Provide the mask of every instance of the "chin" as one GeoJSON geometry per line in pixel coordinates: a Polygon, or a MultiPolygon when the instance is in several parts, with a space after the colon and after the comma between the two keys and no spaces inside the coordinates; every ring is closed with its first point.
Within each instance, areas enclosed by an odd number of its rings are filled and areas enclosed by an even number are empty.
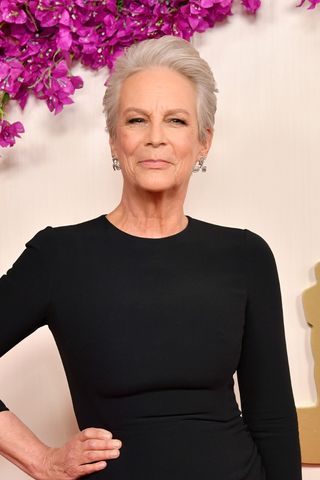
{"type": "Polygon", "coordinates": [[[167,190],[171,189],[176,186],[175,185],[174,179],[171,180],[163,178],[154,179],[150,179],[148,182],[145,178],[143,181],[137,183],[137,184],[140,188],[144,190],[158,192],[167,190]]]}

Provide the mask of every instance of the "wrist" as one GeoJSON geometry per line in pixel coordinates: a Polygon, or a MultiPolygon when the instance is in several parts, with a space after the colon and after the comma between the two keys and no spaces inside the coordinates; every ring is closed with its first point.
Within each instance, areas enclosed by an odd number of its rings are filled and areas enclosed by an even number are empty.
{"type": "Polygon", "coordinates": [[[56,449],[43,445],[36,459],[35,457],[30,464],[30,473],[32,477],[36,480],[50,480],[54,477],[51,476],[52,472],[52,460],[51,460],[53,452],[56,449]]]}

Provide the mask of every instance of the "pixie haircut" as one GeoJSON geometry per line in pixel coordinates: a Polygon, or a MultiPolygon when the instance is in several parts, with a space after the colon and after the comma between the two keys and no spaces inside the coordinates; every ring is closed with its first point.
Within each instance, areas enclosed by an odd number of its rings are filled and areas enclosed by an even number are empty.
{"type": "Polygon", "coordinates": [[[113,70],[108,79],[106,91],[103,100],[103,110],[106,117],[106,128],[111,138],[115,138],[116,134],[116,124],[120,90],[123,81],[132,75],[152,67],[167,67],[181,74],[190,80],[195,85],[197,96],[197,109],[198,133],[200,142],[204,142],[206,138],[206,128],[213,129],[216,109],[216,92],[218,92],[213,74],[207,62],[201,58],[197,50],[187,41],[181,38],[169,35],[165,35],[158,39],[149,39],[133,44],[125,50],[124,54],[118,57],[113,70]]]}

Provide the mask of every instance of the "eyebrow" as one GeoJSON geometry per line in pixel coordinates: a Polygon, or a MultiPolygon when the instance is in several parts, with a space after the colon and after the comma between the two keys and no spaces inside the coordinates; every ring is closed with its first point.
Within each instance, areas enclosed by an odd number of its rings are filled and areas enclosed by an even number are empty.
{"type": "MultiPolygon", "coordinates": [[[[125,109],[123,113],[125,114],[129,112],[135,112],[146,115],[150,115],[148,112],[143,109],[135,107],[129,107],[125,109]]],[[[170,115],[180,113],[186,114],[186,115],[190,116],[190,114],[187,110],[180,108],[176,108],[178,109],[172,109],[165,111],[166,115],[170,115]]]]}

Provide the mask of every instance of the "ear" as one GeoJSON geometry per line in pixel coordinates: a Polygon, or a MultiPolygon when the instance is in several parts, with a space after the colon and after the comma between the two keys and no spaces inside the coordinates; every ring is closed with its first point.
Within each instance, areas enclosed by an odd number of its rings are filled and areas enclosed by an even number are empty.
{"type": "Polygon", "coordinates": [[[207,128],[206,131],[206,137],[204,141],[202,143],[201,155],[206,157],[207,156],[212,144],[214,132],[214,130],[210,128],[207,128]]]}
{"type": "Polygon", "coordinates": [[[109,144],[112,156],[118,156],[116,155],[115,144],[115,139],[109,135],[109,144]]]}

